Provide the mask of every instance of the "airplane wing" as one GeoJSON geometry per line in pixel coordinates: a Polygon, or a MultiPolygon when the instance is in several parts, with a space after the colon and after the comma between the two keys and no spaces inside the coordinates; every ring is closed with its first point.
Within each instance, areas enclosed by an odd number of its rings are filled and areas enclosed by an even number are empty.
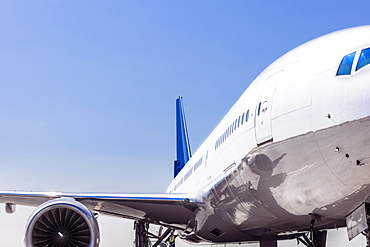
{"type": "Polygon", "coordinates": [[[147,222],[179,229],[185,229],[193,213],[197,208],[199,203],[191,194],[124,194],[88,193],[76,193],[42,192],[29,192],[7,191],[0,191],[0,203],[30,206],[36,207],[51,200],[60,199],[73,199],[87,207],[90,211],[108,215],[147,222]]]}

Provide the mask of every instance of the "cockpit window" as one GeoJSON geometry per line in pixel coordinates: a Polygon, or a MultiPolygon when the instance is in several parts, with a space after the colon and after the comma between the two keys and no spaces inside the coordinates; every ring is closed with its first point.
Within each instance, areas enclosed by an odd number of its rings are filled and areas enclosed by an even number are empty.
{"type": "Polygon", "coordinates": [[[369,64],[370,64],[370,48],[367,48],[362,50],[360,55],[359,58],[356,68],[356,71],[369,64]]]}
{"type": "Polygon", "coordinates": [[[343,58],[340,64],[336,75],[349,75],[351,74],[351,70],[355,54],[355,52],[352,53],[347,55],[343,57],[343,58]]]}

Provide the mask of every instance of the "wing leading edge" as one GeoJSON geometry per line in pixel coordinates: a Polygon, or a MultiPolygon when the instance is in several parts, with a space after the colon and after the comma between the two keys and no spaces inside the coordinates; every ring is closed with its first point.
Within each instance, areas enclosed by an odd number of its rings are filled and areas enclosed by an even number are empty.
{"type": "Polygon", "coordinates": [[[18,205],[32,206],[36,207],[49,200],[61,198],[72,198],[83,204],[92,211],[107,215],[142,221],[155,224],[174,227],[181,229],[185,229],[197,208],[200,202],[197,202],[193,195],[187,194],[124,194],[88,193],[70,193],[48,192],[34,192],[0,191],[0,203],[12,203],[18,205]]]}

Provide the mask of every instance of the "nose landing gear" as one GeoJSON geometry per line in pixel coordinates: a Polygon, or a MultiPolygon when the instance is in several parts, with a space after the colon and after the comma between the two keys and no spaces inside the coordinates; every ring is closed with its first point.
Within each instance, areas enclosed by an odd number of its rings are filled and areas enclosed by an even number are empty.
{"type": "Polygon", "coordinates": [[[312,214],[311,213],[310,229],[309,233],[308,233],[297,238],[297,243],[301,243],[308,247],[325,247],[326,245],[327,231],[318,231],[314,229],[314,224],[315,222],[320,220],[320,217],[316,215],[312,214]]]}

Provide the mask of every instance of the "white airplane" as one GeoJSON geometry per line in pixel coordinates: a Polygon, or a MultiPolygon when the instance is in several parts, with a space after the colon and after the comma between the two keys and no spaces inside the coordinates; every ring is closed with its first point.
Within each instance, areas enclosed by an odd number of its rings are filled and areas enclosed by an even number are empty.
{"type": "Polygon", "coordinates": [[[296,239],[307,246],[325,246],[327,229],[347,227],[350,240],[362,232],[370,239],[367,218],[370,212],[370,26],[363,26],[331,33],[304,44],[286,54],[270,65],[255,79],[196,152],[191,157],[181,99],[177,99],[177,159],[175,163],[175,177],[164,194],[114,194],[4,191],[0,191],[0,202],[5,203],[6,212],[13,213],[17,204],[38,207],[30,217],[26,228],[25,239],[26,246],[34,247],[45,246],[73,246],[94,247],[99,245],[99,229],[95,214],[103,214],[135,220],[136,247],[147,247],[152,236],[147,229],[149,224],[167,227],[152,246],[158,246],[176,231],[180,238],[191,243],[220,243],[259,242],[261,247],[277,247],[277,240],[296,239]]]}

